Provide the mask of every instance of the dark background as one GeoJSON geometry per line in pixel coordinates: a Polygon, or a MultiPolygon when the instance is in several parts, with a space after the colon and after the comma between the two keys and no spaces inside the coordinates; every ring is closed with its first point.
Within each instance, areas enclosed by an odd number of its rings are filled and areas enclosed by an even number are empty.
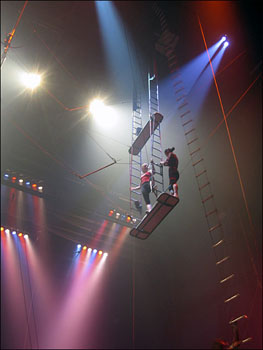
{"type": "MultiPolygon", "coordinates": [[[[164,116],[162,127],[163,148],[174,146],[179,159],[179,187],[180,203],[175,209],[146,241],[139,241],[128,235],[113,262],[109,252],[114,249],[115,237],[109,244],[107,234],[112,235],[110,223],[97,244],[109,250],[105,288],[98,310],[103,310],[94,324],[93,341],[84,340],[79,348],[169,348],[184,349],[211,348],[214,339],[220,337],[231,343],[232,331],[226,320],[241,314],[248,314],[248,319],[241,329],[241,338],[253,337],[245,348],[262,349],[262,283],[260,279],[262,266],[262,84],[260,76],[228,118],[229,127],[237,158],[254,229],[250,226],[225,125],[221,125],[213,136],[208,136],[223,117],[214,83],[213,82],[194,122],[203,146],[202,151],[231,254],[233,271],[236,275],[236,288],[241,296],[236,315],[226,315],[212,249],[200,198],[173,92],[164,84],[169,75],[167,60],[153,48],[161,28],[149,1],[117,1],[113,2],[125,27],[128,49],[135,48],[125,71],[118,73],[115,86],[108,66],[95,5],[92,1],[36,1],[28,3],[1,71],[1,171],[14,170],[44,181],[45,197],[33,200],[41,202],[45,214],[42,221],[26,204],[30,195],[10,188],[1,179],[1,225],[19,226],[30,233],[39,250],[43,253],[43,262],[53,267],[50,272],[56,292],[60,295],[76,242],[87,243],[91,241],[110,208],[129,210],[129,150],[131,137],[132,87],[129,71],[140,87],[147,105],[147,72],[154,56],[157,60],[160,86],[160,111],[164,116]],[[18,83],[18,72],[33,68],[44,73],[45,87],[68,108],[87,105],[95,95],[107,96],[108,103],[117,108],[120,116],[118,130],[99,130],[86,110],[67,111],[42,88],[31,94],[18,83]],[[111,162],[105,151],[120,162],[84,180],[79,180],[71,171],[83,174],[93,171],[111,162]],[[45,249],[51,258],[50,262],[45,260],[45,249]],[[135,56],[137,60],[137,71],[133,70],[135,56]],[[20,210],[11,210],[12,204],[20,210]]],[[[179,68],[206,51],[198,22],[200,17],[208,48],[227,33],[230,43],[220,63],[217,80],[225,111],[228,111],[262,71],[262,47],[259,2],[223,1],[162,1],[157,3],[164,13],[170,30],[178,39],[176,50],[179,68]]],[[[22,324],[10,310],[4,284],[2,284],[1,313],[1,343],[3,349],[23,347],[25,334],[22,324]]],[[[1,42],[14,26],[24,3],[19,1],[1,1],[1,42]]],[[[144,121],[148,120],[145,110],[144,121]]]]}

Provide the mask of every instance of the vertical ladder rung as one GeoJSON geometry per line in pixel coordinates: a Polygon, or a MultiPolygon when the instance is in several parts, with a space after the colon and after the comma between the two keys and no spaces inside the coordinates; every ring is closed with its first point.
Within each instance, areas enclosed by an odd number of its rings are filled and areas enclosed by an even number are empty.
{"type": "Polygon", "coordinates": [[[193,119],[189,119],[188,121],[182,124],[183,127],[193,121],[191,120],[193,119]]]}
{"type": "Polygon", "coordinates": [[[187,145],[189,145],[198,140],[198,137],[195,138],[187,143],[187,145]]]}
{"type": "Polygon", "coordinates": [[[180,117],[182,118],[186,116],[188,114],[192,112],[189,110],[187,112],[183,113],[180,117]]]}
{"type": "Polygon", "coordinates": [[[191,156],[195,153],[199,151],[200,151],[200,146],[199,148],[190,153],[190,157],[191,156]]]}
{"type": "Polygon", "coordinates": [[[215,248],[224,242],[224,240],[222,239],[220,240],[212,246],[214,247],[212,248],[215,248]]]}
{"type": "Polygon", "coordinates": [[[200,187],[199,186],[199,191],[200,191],[206,187],[211,183],[209,182],[207,182],[207,183],[203,185],[200,187]]]}
{"type": "Polygon", "coordinates": [[[195,131],[195,128],[192,129],[185,133],[185,136],[194,131],[195,131]]]}
{"type": "Polygon", "coordinates": [[[206,174],[206,170],[203,170],[202,172],[196,175],[196,177],[198,177],[204,174],[205,172],[206,174]]]}
{"type": "Polygon", "coordinates": [[[200,159],[191,165],[195,166],[201,162],[202,160],[203,162],[203,158],[200,159]]]}
{"type": "Polygon", "coordinates": [[[224,303],[227,303],[236,298],[240,295],[238,292],[237,294],[225,300],[224,303]]]}
{"type": "Polygon", "coordinates": [[[207,217],[215,213],[217,213],[217,209],[215,209],[205,214],[206,218],[207,217]]]}
{"type": "Polygon", "coordinates": [[[209,229],[209,232],[211,232],[220,227],[221,225],[221,223],[218,224],[209,229]]]}
{"type": "Polygon", "coordinates": [[[186,102],[184,103],[177,108],[180,109],[181,109],[187,105],[188,105],[188,102],[186,102]]]}
{"type": "Polygon", "coordinates": [[[209,196],[203,200],[202,199],[202,203],[204,203],[210,199],[211,199],[215,196],[211,195],[209,196]]]}
{"type": "Polygon", "coordinates": [[[242,315],[238,317],[237,318],[230,321],[229,322],[230,325],[237,322],[238,321],[244,318],[247,319],[248,319],[248,316],[246,315],[242,315]]]}
{"type": "Polygon", "coordinates": [[[221,284],[229,280],[234,277],[234,274],[232,274],[227,277],[221,280],[220,283],[221,284]]]}
{"type": "Polygon", "coordinates": [[[229,256],[227,256],[225,257],[219,261],[216,262],[216,265],[218,265],[228,260],[229,258],[229,256]]]}

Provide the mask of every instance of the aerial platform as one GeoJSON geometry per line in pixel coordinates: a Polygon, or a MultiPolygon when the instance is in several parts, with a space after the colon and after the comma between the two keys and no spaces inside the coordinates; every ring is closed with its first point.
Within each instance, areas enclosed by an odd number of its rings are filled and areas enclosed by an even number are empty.
{"type": "Polygon", "coordinates": [[[173,196],[167,193],[161,193],[157,198],[157,200],[153,207],[151,211],[143,217],[141,221],[136,227],[131,229],[130,235],[143,240],[147,239],[149,236],[179,202],[179,198],[173,196]]]}
{"type": "Polygon", "coordinates": [[[129,150],[129,153],[134,155],[138,155],[141,150],[149,139],[150,137],[159,125],[163,119],[163,116],[159,113],[154,113],[152,118],[146,124],[138,136],[133,143],[129,150]]]}

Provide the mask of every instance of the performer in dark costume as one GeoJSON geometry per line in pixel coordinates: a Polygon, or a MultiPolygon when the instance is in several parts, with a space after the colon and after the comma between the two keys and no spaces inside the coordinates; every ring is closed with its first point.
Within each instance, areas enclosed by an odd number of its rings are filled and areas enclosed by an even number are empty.
{"type": "Polygon", "coordinates": [[[147,163],[142,164],[142,168],[141,166],[142,171],[141,178],[141,182],[139,186],[135,187],[131,187],[131,191],[140,189],[141,187],[141,190],[144,200],[146,204],[146,208],[147,208],[146,212],[150,212],[152,208],[150,201],[150,195],[149,197],[151,190],[151,183],[150,183],[155,172],[153,162],[151,161],[152,166],[152,170],[149,170],[149,167],[147,163]]]}
{"type": "Polygon", "coordinates": [[[164,153],[165,153],[166,157],[167,157],[166,160],[161,162],[161,164],[165,166],[169,166],[169,179],[170,183],[169,188],[171,194],[176,197],[179,198],[178,195],[178,187],[177,182],[179,178],[178,165],[178,160],[177,156],[172,152],[176,149],[173,147],[171,148],[167,148],[164,153]]]}

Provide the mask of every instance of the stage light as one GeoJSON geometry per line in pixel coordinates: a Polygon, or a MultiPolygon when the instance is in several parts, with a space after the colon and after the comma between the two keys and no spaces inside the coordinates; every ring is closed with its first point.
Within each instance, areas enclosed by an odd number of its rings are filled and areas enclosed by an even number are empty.
{"type": "Polygon", "coordinates": [[[41,80],[41,76],[37,74],[31,73],[23,73],[21,76],[21,80],[24,86],[32,90],[36,88],[36,87],[40,85],[41,80]]]}
{"type": "Polygon", "coordinates": [[[78,244],[77,247],[78,252],[81,248],[81,244],[78,244]]]}
{"type": "Polygon", "coordinates": [[[4,227],[1,226],[1,232],[4,231],[4,227]]]}
{"type": "Polygon", "coordinates": [[[221,39],[222,42],[226,41],[226,36],[223,36],[221,39]]]}
{"type": "Polygon", "coordinates": [[[223,47],[224,48],[225,48],[229,46],[229,42],[227,41],[225,41],[223,47]]]}
{"type": "Polygon", "coordinates": [[[127,215],[126,220],[127,223],[130,223],[132,219],[130,215],[127,215]]]}
{"type": "Polygon", "coordinates": [[[101,250],[97,253],[100,255],[102,255],[103,252],[101,250]]]}
{"type": "Polygon", "coordinates": [[[116,123],[117,119],[116,114],[112,108],[108,106],[105,106],[105,105],[102,100],[96,99],[91,102],[89,109],[93,116],[95,120],[99,125],[103,127],[108,128],[112,126],[116,123]]]}
{"type": "Polygon", "coordinates": [[[43,191],[43,186],[39,186],[38,189],[39,191],[43,191]]]}
{"type": "Polygon", "coordinates": [[[20,232],[18,235],[20,237],[24,235],[20,232]]]}
{"type": "Polygon", "coordinates": [[[23,184],[23,179],[19,179],[19,183],[22,184],[23,184]]]}
{"type": "Polygon", "coordinates": [[[16,231],[12,231],[12,234],[15,235],[18,233],[16,231]]]}
{"type": "Polygon", "coordinates": [[[30,185],[30,181],[28,181],[25,183],[28,187],[30,185]]]}
{"type": "Polygon", "coordinates": [[[115,217],[117,218],[115,219],[119,219],[120,215],[120,213],[116,213],[115,217]]]}
{"type": "Polygon", "coordinates": [[[91,252],[92,250],[92,248],[88,248],[88,252],[91,252]]]}
{"type": "Polygon", "coordinates": [[[8,234],[10,234],[10,230],[9,229],[5,229],[5,233],[8,234]]]}
{"type": "Polygon", "coordinates": [[[17,178],[14,176],[12,178],[12,182],[15,182],[17,178]]]}
{"type": "Polygon", "coordinates": [[[36,189],[37,185],[38,184],[33,183],[35,184],[32,184],[32,188],[36,189]]]}
{"type": "Polygon", "coordinates": [[[82,250],[83,248],[83,250],[87,250],[87,246],[85,246],[87,245],[83,246],[82,250]]]}
{"type": "Polygon", "coordinates": [[[126,217],[126,215],[122,214],[121,216],[121,220],[125,221],[126,217]]]}
{"type": "Polygon", "coordinates": [[[108,216],[110,216],[110,217],[114,214],[114,210],[110,210],[108,216]]]}
{"type": "Polygon", "coordinates": [[[7,179],[9,178],[9,174],[5,173],[7,174],[4,174],[4,178],[7,179]]]}
{"type": "Polygon", "coordinates": [[[108,253],[104,253],[103,256],[106,257],[108,256],[108,253]]]}
{"type": "Polygon", "coordinates": [[[93,253],[97,253],[97,249],[93,249],[93,253]]]}
{"type": "Polygon", "coordinates": [[[24,238],[27,239],[29,237],[28,234],[24,234],[24,238]]]}

